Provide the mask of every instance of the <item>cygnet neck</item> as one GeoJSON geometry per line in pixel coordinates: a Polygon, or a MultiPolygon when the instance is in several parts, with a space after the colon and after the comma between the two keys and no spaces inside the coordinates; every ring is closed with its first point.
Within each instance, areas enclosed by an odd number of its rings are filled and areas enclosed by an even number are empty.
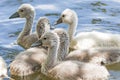
{"type": "Polygon", "coordinates": [[[48,49],[48,56],[46,60],[43,64],[42,67],[42,71],[43,73],[47,73],[48,70],[52,68],[53,68],[53,65],[54,67],[57,62],[57,56],[59,45],[56,45],[51,47],[48,49]]]}
{"type": "Polygon", "coordinates": [[[69,49],[69,39],[66,39],[64,42],[60,43],[60,45],[58,51],[58,61],[62,61],[66,59],[64,58],[68,55],[69,49]]]}
{"type": "Polygon", "coordinates": [[[69,24],[68,32],[69,36],[69,41],[71,42],[73,38],[73,37],[75,34],[78,23],[78,18],[76,13],[73,14],[75,14],[73,18],[72,17],[73,20],[71,24],[69,24]]]}
{"type": "Polygon", "coordinates": [[[32,17],[26,18],[26,22],[24,27],[18,38],[23,38],[23,36],[29,35],[31,33],[32,29],[33,22],[34,16],[32,17]]]}

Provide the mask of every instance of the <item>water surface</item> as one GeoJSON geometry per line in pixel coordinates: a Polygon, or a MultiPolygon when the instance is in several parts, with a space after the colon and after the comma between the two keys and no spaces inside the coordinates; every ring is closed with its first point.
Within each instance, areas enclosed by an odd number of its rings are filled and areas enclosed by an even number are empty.
{"type": "MultiPolygon", "coordinates": [[[[22,29],[25,22],[25,19],[14,19],[12,20],[8,19],[11,14],[15,12],[20,5],[24,3],[28,3],[34,6],[36,11],[36,16],[34,21],[33,32],[35,29],[36,23],[39,18],[39,17],[44,16],[48,17],[50,20],[51,24],[53,24],[57,19],[60,15],[60,14],[64,9],[69,8],[75,10],[77,13],[79,18],[79,22],[77,32],[81,32],[96,31],[105,32],[115,34],[120,34],[120,0],[1,0],[0,3],[0,56],[2,56],[6,61],[8,65],[20,51],[23,51],[24,49],[17,45],[16,42],[18,35],[22,29]]],[[[115,65],[109,66],[114,68],[113,70],[109,70],[110,74],[111,74],[111,79],[109,80],[120,80],[120,65],[118,64],[119,65],[115,65]]],[[[61,27],[67,29],[67,25],[63,24],[59,25],[56,27],[61,27]]],[[[109,67],[107,68],[109,69],[109,67]]]]}

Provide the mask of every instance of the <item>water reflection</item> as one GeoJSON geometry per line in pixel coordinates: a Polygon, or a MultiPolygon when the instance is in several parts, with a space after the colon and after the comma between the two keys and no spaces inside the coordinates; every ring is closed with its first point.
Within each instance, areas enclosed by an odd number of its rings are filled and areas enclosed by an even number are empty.
{"type": "Polygon", "coordinates": [[[116,64],[112,64],[108,66],[106,66],[108,70],[120,71],[120,63],[114,63],[116,64]]]}
{"type": "MultiPolygon", "coordinates": [[[[30,75],[24,76],[13,76],[13,75],[10,77],[16,80],[55,80],[39,72],[36,73],[30,75]]],[[[11,78],[11,80],[12,80],[12,79],[11,78]]]]}
{"type": "MultiPolygon", "coordinates": [[[[13,75],[10,77],[16,80],[42,80],[40,76],[40,73],[36,73],[26,76],[15,76],[13,75]]],[[[11,78],[11,80],[12,80],[12,79],[11,78]]]]}

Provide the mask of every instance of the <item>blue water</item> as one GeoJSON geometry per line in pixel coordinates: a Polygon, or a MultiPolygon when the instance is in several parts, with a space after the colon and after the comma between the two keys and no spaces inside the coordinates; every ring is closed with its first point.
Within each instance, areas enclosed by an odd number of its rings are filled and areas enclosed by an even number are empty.
{"type": "MultiPolygon", "coordinates": [[[[36,16],[34,22],[34,28],[39,17],[43,16],[47,16],[50,20],[51,24],[52,24],[57,20],[60,15],[60,14],[64,9],[69,8],[75,10],[77,13],[79,18],[79,22],[77,32],[90,31],[97,31],[110,33],[115,34],[120,34],[120,0],[1,0],[0,3],[0,56],[2,56],[6,61],[8,65],[20,51],[25,50],[16,44],[16,40],[20,31],[21,31],[25,22],[25,19],[14,19],[12,20],[8,19],[11,14],[15,12],[20,5],[24,3],[28,3],[32,4],[35,8],[36,12],[36,16]]],[[[119,69],[115,70],[109,70],[111,75],[111,79],[109,80],[120,80],[120,64],[117,68],[119,67],[119,69]]],[[[63,24],[56,26],[57,27],[67,28],[67,25],[63,24]]],[[[34,29],[33,30],[34,32],[34,29]]]]}

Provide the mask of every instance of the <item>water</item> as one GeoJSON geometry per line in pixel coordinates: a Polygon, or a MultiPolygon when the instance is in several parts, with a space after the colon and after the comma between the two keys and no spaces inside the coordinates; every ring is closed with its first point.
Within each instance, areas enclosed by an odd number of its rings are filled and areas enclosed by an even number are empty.
{"type": "MultiPolygon", "coordinates": [[[[11,14],[15,12],[20,5],[24,3],[28,3],[32,4],[35,8],[36,12],[36,17],[34,21],[34,28],[39,17],[42,16],[47,16],[50,20],[51,24],[53,24],[58,18],[60,14],[63,10],[67,8],[74,9],[77,13],[79,18],[79,22],[77,32],[88,31],[97,31],[111,33],[116,34],[120,34],[120,0],[63,0],[65,1],[59,0],[1,0],[0,3],[0,56],[2,56],[6,61],[8,65],[10,65],[9,64],[19,52],[25,50],[20,47],[21,46],[16,45],[16,40],[20,31],[21,31],[25,22],[25,19],[14,19],[12,20],[8,19],[11,14]]],[[[111,75],[111,79],[109,80],[120,80],[120,66],[118,63],[117,66],[116,65],[109,66],[115,69],[109,71],[111,75]],[[112,66],[116,66],[114,67],[112,66]]],[[[63,24],[59,25],[57,27],[67,28],[67,25],[63,24]]],[[[107,68],[109,69],[109,67],[107,68]]],[[[34,32],[34,29],[33,30],[34,32]]]]}

